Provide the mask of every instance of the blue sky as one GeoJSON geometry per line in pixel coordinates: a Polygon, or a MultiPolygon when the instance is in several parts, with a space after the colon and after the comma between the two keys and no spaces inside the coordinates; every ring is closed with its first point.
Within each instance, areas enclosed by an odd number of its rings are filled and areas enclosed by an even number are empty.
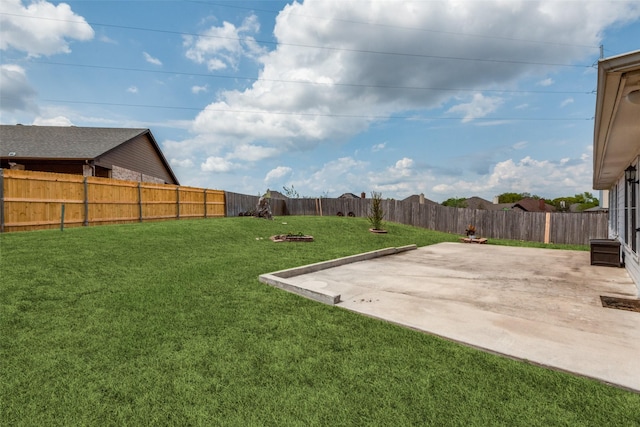
{"type": "Polygon", "coordinates": [[[293,186],[301,196],[313,197],[377,191],[385,197],[401,199],[419,193],[439,202],[451,197],[492,197],[505,192],[527,192],[550,198],[591,191],[593,120],[595,109],[596,67],[602,43],[606,57],[640,49],[640,1],[461,1],[323,0],[296,2],[274,1],[38,1],[3,0],[0,4],[0,121],[5,124],[61,125],[150,128],[181,184],[252,194],[293,186]]]}

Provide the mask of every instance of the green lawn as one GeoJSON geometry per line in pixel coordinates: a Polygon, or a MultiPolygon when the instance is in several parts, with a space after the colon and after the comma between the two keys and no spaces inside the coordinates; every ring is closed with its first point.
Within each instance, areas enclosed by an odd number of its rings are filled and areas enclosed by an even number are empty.
{"type": "Polygon", "coordinates": [[[640,425],[640,396],[593,381],[503,358],[337,308],[317,303],[257,282],[258,274],[391,246],[455,241],[459,237],[387,222],[388,235],[369,234],[366,219],[339,217],[280,217],[272,221],[241,217],[25,232],[0,235],[0,426],[155,425],[303,426],[366,425],[394,426],[407,425],[568,425],[617,426],[640,425]],[[268,236],[290,232],[314,235],[314,243],[272,243],[268,236]]]}

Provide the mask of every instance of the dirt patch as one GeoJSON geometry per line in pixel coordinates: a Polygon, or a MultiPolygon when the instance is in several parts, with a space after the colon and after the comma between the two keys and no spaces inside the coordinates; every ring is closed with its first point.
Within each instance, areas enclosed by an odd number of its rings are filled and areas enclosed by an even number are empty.
{"type": "Polygon", "coordinates": [[[313,236],[307,235],[298,235],[283,234],[279,235],[275,235],[270,237],[271,240],[275,242],[313,242],[314,240],[313,236]]]}
{"type": "Polygon", "coordinates": [[[606,296],[600,296],[603,307],[610,308],[625,310],[629,311],[640,312],[640,300],[606,296]]]}

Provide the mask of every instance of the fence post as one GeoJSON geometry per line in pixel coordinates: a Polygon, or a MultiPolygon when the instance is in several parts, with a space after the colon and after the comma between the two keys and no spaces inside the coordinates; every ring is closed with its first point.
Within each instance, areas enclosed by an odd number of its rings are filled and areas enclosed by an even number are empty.
{"type": "Polygon", "coordinates": [[[143,213],[142,198],[141,183],[139,180],[138,185],[138,192],[139,204],[138,202],[139,210],[139,222],[143,222],[143,213]]]}
{"type": "Polygon", "coordinates": [[[61,204],[61,215],[60,226],[60,230],[62,231],[64,230],[64,226],[65,208],[65,203],[61,204]]]}
{"type": "Polygon", "coordinates": [[[5,222],[4,211],[5,211],[4,206],[4,180],[3,169],[0,169],[0,233],[4,233],[4,226],[5,222]]]}
{"type": "Polygon", "coordinates": [[[207,189],[204,189],[204,217],[206,220],[207,216],[207,189]]]}
{"type": "Polygon", "coordinates": [[[88,220],[89,214],[88,193],[88,186],[87,177],[85,176],[83,180],[84,192],[84,217],[83,226],[88,226],[89,221],[88,220]]]}
{"type": "Polygon", "coordinates": [[[176,209],[177,207],[176,218],[179,219],[180,219],[180,186],[176,187],[176,209]]]}
{"type": "Polygon", "coordinates": [[[545,216],[545,224],[544,241],[545,245],[550,243],[550,229],[551,213],[547,212],[545,216]]]}

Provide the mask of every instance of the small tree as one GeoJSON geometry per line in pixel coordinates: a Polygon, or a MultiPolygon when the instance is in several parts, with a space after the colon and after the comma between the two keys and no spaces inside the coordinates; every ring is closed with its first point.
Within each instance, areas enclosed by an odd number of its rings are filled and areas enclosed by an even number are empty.
{"type": "Polygon", "coordinates": [[[384,214],[382,207],[382,197],[381,193],[377,192],[372,192],[371,195],[372,201],[370,209],[370,213],[367,217],[371,225],[373,230],[382,230],[384,214]]]}
{"type": "Polygon", "coordinates": [[[450,198],[441,203],[444,206],[460,208],[468,208],[466,198],[450,198]]]}
{"type": "Polygon", "coordinates": [[[295,189],[293,183],[290,187],[284,186],[283,185],[284,194],[289,198],[300,198],[300,197],[299,193],[295,189]]]}

